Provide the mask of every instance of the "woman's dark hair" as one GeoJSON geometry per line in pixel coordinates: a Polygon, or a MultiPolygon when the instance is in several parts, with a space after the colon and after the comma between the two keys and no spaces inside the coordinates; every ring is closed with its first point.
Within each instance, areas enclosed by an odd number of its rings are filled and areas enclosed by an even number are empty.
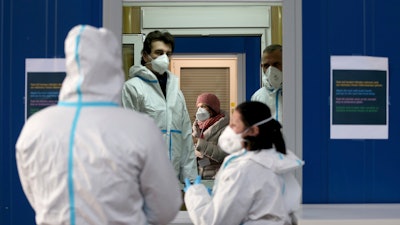
{"type": "MultiPolygon", "coordinates": [[[[150,54],[151,52],[152,42],[157,41],[161,41],[165,43],[166,44],[171,46],[171,51],[174,52],[174,37],[168,32],[162,32],[158,30],[156,30],[151,32],[147,35],[143,44],[142,55],[145,53],[150,54]]],[[[142,57],[141,61],[141,65],[145,65],[145,62],[142,57]]]]}
{"type": "MultiPolygon", "coordinates": [[[[269,149],[274,146],[278,152],[286,154],[286,149],[285,144],[281,130],[282,127],[280,123],[274,119],[271,120],[261,125],[258,125],[259,129],[259,134],[256,136],[245,136],[245,145],[246,149],[252,151],[256,150],[269,149]]],[[[247,101],[249,102],[244,102],[238,105],[235,110],[241,114],[241,118],[243,122],[246,127],[250,127],[255,124],[272,116],[269,107],[265,104],[260,102],[254,101],[247,101]]]]}

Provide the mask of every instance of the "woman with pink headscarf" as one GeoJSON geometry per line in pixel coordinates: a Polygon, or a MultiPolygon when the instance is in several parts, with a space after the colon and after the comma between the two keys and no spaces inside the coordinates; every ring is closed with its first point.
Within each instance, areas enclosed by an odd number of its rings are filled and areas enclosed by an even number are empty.
{"type": "Polygon", "coordinates": [[[195,154],[197,158],[199,173],[203,179],[214,179],[216,174],[219,169],[222,162],[227,155],[218,145],[218,139],[223,130],[229,123],[229,114],[220,109],[220,102],[217,96],[211,93],[202,93],[197,97],[196,105],[198,109],[196,113],[196,119],[193,124],[192,129],[192,134],[195,145],[195,154]]]}

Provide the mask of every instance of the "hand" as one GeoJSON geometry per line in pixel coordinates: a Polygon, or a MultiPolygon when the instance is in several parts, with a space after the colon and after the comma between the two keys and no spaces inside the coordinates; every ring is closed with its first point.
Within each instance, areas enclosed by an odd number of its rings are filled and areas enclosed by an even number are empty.
{"type": "Polygon", "coordinates": [[[203,158],[205,156],[199,151],[195,150],[195,156],[199,158],[203,158]]]}
{"type": "MultiPolygon", "coordinates": [[[[185,178],[185,186],[183,190],[186,194],[187,191],[192,185],[189,179],[190,178],[185,178]]],[[[198,175],[193,183],[193,185],[200,184],[201,182],[201,177],[202,176],[198,175]]]]}

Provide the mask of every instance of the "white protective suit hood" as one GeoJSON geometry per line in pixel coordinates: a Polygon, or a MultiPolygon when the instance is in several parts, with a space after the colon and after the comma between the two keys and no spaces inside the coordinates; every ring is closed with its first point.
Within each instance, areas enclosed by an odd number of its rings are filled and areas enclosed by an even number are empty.
{"type": "Polygon", "coordinates": [[[291,150],[287,150],[286,156],[278,152],[274,149],[270,149],[272,150],[262,151],[263,154],[258,154],[261,156],[250,159],[270,169],[282,177],[282,193],[286,208],[289,212],[293,212],[299,209],[301,202],[301,188],[294,175],[294,170],[298,169],[304,165],[304,161],[298,158],[291,150]]]}
{"type": "Polygon", "coordinates": [[[119,42],[115,40],[115,36],[108,30],[101,28],[98,29],[90,26],[75,26],[68,34],[65,41],[65,48],[67,75],[63,82],[59,97],[59,101],[66,102],[89,102],[106,101],[116,103],[120,105],[121,99],[121,92],[124,80],[124,76],[122,68],[121,53],[121,48],[116,46],[119,42]],[[95,65],[103,65],[101,66],[93,66],[95,65]]]}
{"type": "MultiPolygon", "coordinates": [[[[286,209],[289,213],[294,212],[299,209],[301,202],[301,188],[294,175],[295,170],[299,169],[304,165],[304,161],[300,159],[290,150],[286,149],[286,155],[278,152],[274,149],[270,149],[266,150],[262,150],[252,156],[252,154],[245,154],[243,157],[253,161],[271,170],[277,174],[281,177],[282,194],[286,209]]],[[[242,154],[240,151],[238,154],[242,154]]],[[[244,152],[247,150],[243,150],[244,152]]]]}
{"type": "Polygon", "coordinates": [[[278,152],[274,149],[273,149],[265,151],[267,157],[252,158],[254,159],[251,159],[255,161],[258,163],[270,169],[276,173],[279,174],[284,174],[295,170],[300,167],[304,165],[304,162],[297,157],[292,151],[288,150],[286,155],[284,155],[278,152]]]}
{"type": "Polygon", "coordinates": [[[139,77],[142,79],[149,81],[153,81],[153,80],[158,82],[157,78],[147,67],[140,65],[134,65],[136,66],[132,66],[129,70],[129,78],[139,77]]]}

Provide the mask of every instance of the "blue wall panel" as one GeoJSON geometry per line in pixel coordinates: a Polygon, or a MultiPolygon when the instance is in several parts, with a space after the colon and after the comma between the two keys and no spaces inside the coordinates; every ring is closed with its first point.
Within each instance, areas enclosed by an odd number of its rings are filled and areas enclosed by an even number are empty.
{"type": "Polygon", "coordinates": [[[7,57],[9,57],[10,51],[10,46],[5,44],[5,39],[10,35],[7,35],[10,28],[11,24],[5,22],[5,18],[10,17],[10,13],[8,10],[9,6],[9,2],[3,2],[0,5],[0,72],[0,138],[0,176],[1,180],[0,191],[0,223],[4,224],[5,218],[6,208],[9,201],[6,197],[5,193],[9,193],[10,188],[9,165],[9,159],[10,151],[4,150],[4,143],[9,140],[8,132],[9,122],[5,119],[9,117],[8,102],[8,86],[6,83],[5,74],[9,74],[9,63],[4,60],[7,57]]]}
{"type": "Polygon", "coordinates": [[[332,54],[361,55],[365,54],[363,50],[365,45],[364,36],[364,30],[365,26],[364,21],[364,11],[363,2],[366,0],[336,0],[338,1],[329,0],[327,5],[328,9],[326,17],[327,17],[327,23],[325,24],[328,34],[328,53],[332,54]]]}
{"type": "Polygon", "coordinates": [[[398,98],[400,94],[400,90],[396,87],[399,82],[400,65],[399,46],[397,38],[400,34],[398,23],[400,15],[397,11],[400,5],[398,1],[359,0],[325,0],[319,1],[303,0],[303,90],[303,155],[306,162],[303,173],[303,202],[311,203],[400,203],[400,198],[398,172],[400,168],[399,162],[400,158],[398,135],[400,131],[398,98]],[[330,111],[329,103],[330,89],[330,55],[363,55],[385,57],[389,57],[389,140],[331,140],[329,119],[330,111]]]}
{"type": "Polygon", "coordinates": [[[303,169],[303,201],[307,203],[318,203],[327,201],[328,181],[327,173],[328,169],[327,158],[327,146],[328,148],[327,137],[330,133],[326,128],[330,116],[323,112],[329,105],[329,100],[328,96],[329,92],[326,88],[326,83],[330,81],[324,68],[329,68],[327,50],[327,38],[328,34],[327,29],[328,17],[323,16],[327,14],[328,8],[326,1],[312,1],[302,0],[303,16],[303,157],[306,163],[303,169]]]}
{"type": "MultiPolygon", "coordinates": [[[[371,176],[371,184],[370,191],[373,198],[369,201],[374,202],[400,203],[400,197],[399,188],[400,184],[399,179],[399,170],[400,172],[399,163],[400,159],[399,152],[399,146],[400,146],[398,137],[399,135],[399,129],[397,125],[396,133],[391,133],[392,137],[390,141],[385,142],[381,141],[376,141],[375,146],[378,146],[373,149],[373,153],[370,167],[373,169],[371,176]]],[[[392,121],[393,127],[396,127],[396,123],[392,121]]],[[[392,117],[397,117],[396,115],[392,115],[392,117]]],[[[397,109],[397,113],[399,112],[397,109]]]]}
{"type": "MultiPolygon", "coordinates": [[[[362,203],[366,201],[366,190],[368,186],[366,173],[368,168],[366,166],[366,141],[340,140],[328,140],[328,163],[328,197],[327,201],[331,203],[345,203],[358,202],[362,203]]],[[[363,0],[354,0],[352,1],[341,0],[337,1],[328,1],[328,15],[330,19],[327,25],[328,31],[328,57],[331,55],[363,55],[365,43],[364,34],[365,27],[364,22],[364,13],[363,0]]],[[[329,89],[330,79],[325,79],[326,94],[330,95],[329,89]]],[[[330,78],[330,64],[327,71],[325,78],[330,78]]],[[[329,132],[329,120],[325,121],[326,128],[329,132]]],[[[330,109],[328,106],[326,114],[330,114],[330,109]]]]}
{"type": "Polygon", "coordinates": [[[35,1],[25,0],[4,0],[0,5],[0,27],[1,36],[0,47],[1,51],[0,68],[0,94],[1,106],[0,110],[1,132],[0,145],[1,149],[0,158],[1,173],[0,198],[0,224],[35,224],[33,211],[28,203],[22,190],[16,168],[15,153],[15,144],[24,122],[24,96],[25,58],[43,58],[64,57],[64,40],[69,30],[77,24],[88,24],[99,27],[102,22],[102,1],[94,0],[83,1],[79,0],[64,1],[42,0],[35,1]]]}
{"type": "Polygon", "coordinates": [[[366,155],[365,148],[367,144],[366,141],[348,140],[338,140],[334,141],[331,141],[328,151],[328,193],[328,202],[337,203],[365,202],[366,188],[368,185],[366,166],[366,155]]]}
{"type": "MultiPolygon", "coordinates": [[[[400,83],[400,60],[399,47],[400,25],[399,1],[357,0],[302,0],[303,33],[303,156],[306,162],[303,173],[303,199],[305,203],[400,203],[400,198],[398,172],[400,168],[399,134],[400,114],[399,102],[400,92],[396,85],[400,83]],[[329,121],[330,55],[358,55],[381,56],[389,58],[389,121],[389,140],[330,140],[329,121]]],[[[0,174],[2,181],[0,187],[0,224],[34,224],[33,213],[21,189],[15,163],[15,154],[14,145],[24,121],[23,109],[25,58],[41,58],[64,57],[64,39],[69,29],[79,23],[101,26],[102,16],[102,1],[92,0],[83,1],[79,0],[64,1],[40,0],[36,1],[22,0],[4,0],[0,5],[0,101],[0,119],[1,123],[0,138],[0,174]]],[[[248,77],[256,76],[246,80],[246,99],[260,86],[257,81],[259,74],[259,57],[248,58],[247,68],[258,68],[253,71],[246,70],[248,77]]],[[[236,44],[243,46],[244,50],[234,50],[239,53],[248,52],[252,55],[261,55],[250,51],[259,50],[259,43],[243,39],[233,43],[221,43],[213,46],[215,52],[236,44]]],[[[204,46],[199,41],[194,47],[198,47],[200,53],[204,46]]]]}

